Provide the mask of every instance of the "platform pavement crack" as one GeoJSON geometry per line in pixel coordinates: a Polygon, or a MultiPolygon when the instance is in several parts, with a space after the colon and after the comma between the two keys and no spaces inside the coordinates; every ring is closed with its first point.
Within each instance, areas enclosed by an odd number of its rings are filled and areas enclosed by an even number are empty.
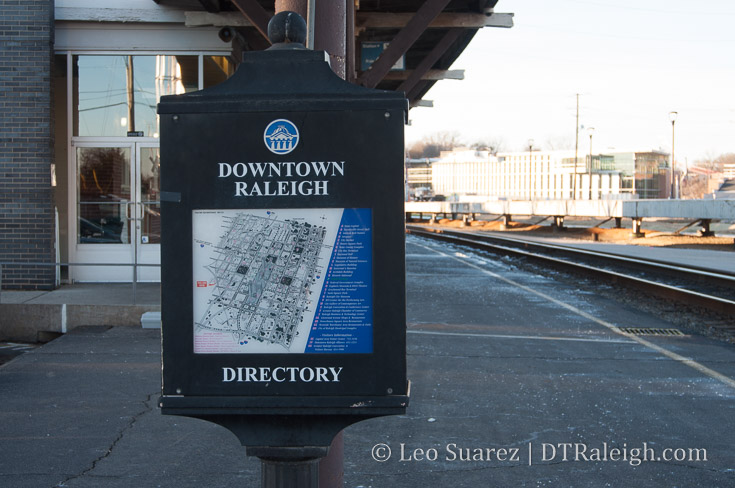
{"type": "Polygon", "coordinates": [[[102,455],[92,461],[91,465],[80,473],[69,476],[60,482],[54,485],[53,488],[63,488],[68,486],[67,483],[85,476],[96,469],[100,462],[109,457],[113,452],[118,443],[125,437],[126,433],[132,429],[140,418],[144,415],[151,412],[153,409],[152,405],[153,397],[160,393],[156,392],[147,395],[143,402],[144,408],[140,411],[132,416],[127,424],[121,429],[116,437],[102,455]]]}
{"type": "Polygon", "coordinates": [[[723,473],[728,471],[721,469],[709,468],[704,466],[689,464],[683,464],[675,462],[665,461],[660,462],[656,462],[659,464],[679,467],[691,469],[695,470],[699,470],[717,473],[723,473]]]}

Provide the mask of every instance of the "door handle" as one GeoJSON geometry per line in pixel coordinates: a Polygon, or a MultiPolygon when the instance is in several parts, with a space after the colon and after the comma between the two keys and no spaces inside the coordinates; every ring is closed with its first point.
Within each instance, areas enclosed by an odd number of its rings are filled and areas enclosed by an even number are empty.
{"type": "Polygon", "coordinates": [[[127,202],[126,205],[126,216],[127,220],[132,221],[142,221],[142,203],[136,202],[127,202]]]}

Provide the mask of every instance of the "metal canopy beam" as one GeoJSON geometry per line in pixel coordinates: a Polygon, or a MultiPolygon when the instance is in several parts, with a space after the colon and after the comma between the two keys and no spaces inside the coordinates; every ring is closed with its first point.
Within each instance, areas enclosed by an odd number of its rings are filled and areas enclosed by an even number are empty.
{"type": "MultiPolygon", "coordinates": [[[[508,28],[513,26],[513,13],[492,13],[492,15],[473,13],[440,13],[427,27],[431,29],[438,28],[465,28],[504,27],[508,28]]],[[[357,32],[368,28],[381,29],[399,29],[405,27],[412,17],[412,13],[355,12],[355,27],[357,32]]],[[[213,26],[247,27],[253,25],[248,19],[235,12],[224,12],[216,13],[196,11],[186,11],[186,25],[190,27],[213,26]]]]}
{"type": "MultiPolygon", "coordinates": [[[[429,24],[427,28],[465,28],[502,27],[509,28],[513,26],[513,14],[499,13],[441,13],[429,24]]],[[[401,28],[408,24],[412,17],[411,13],[362,12],[357,15],[356,28],[361,29],[401,28]]]]}
{"type": "Polygon", "coordinates": [[[266,39],[268,39],[267,28],[271,15],[255,0],[230,0],[261,34],[266,39]]]}
{"type": "Polygon", "coordinates": [[[397,60],[408,51],[429,25],[441,12],[449,4],[450,0],[427,0],[406,25],[399,32],[386,49],[367,70],[357,79],[357,83],[370,88],[374,88],[390,70],[397,60]]]}
{"type": "MultiPolygon", "coordinates": [[[[427,88],[431,83],[431,81],[424,80],[420,80],[407,94],[406,92],[406,97],[409,101],[410,107],[421,106],[428,106],[426,105],[422,105],[420,96],[427,88]]],[[[427,105],[430,106],[434,105],[427,105]]]]}
{"type": "Polygon", "coordinates": [[[423,77],[446,52],[458,38],[463,30],[457,28],[450,29],[434,47],[430,53],[425,57],[413,71],[409,77],[398,87],[397,91],[410,92],[423,77]]]}
{"type": "MultiPolygon", "coordinates": [[[[464,69],[449,70],[434,69],[430,69],[421,76],[422,80],[440,81],[441,80],[464,80],[464,69]]],[[[391,71],[385,76],[384,80],[389,81],[406,81],[414,72],[414,70],[394,70],[396,71],[391,71]]]]}

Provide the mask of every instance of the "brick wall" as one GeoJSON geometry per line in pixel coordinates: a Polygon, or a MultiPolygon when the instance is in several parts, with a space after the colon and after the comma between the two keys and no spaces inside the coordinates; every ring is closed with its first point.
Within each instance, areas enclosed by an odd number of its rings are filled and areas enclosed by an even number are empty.
{"type": "MultiPolygon", "coordinates": [[[[51,78],[53,38],[53,0],[0,0],[0,262],[54,262],[54,220],[50,168],[52,162],[53,124],[51,78]]],[[[11,266],[3,265],[2,289],[48,289],[53,287],[55,271],[53,267],[11,266]]]]}

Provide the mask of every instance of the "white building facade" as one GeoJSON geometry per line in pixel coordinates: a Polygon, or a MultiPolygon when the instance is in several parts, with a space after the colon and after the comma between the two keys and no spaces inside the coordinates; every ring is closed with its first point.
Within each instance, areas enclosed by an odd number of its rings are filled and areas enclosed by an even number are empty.
{"type": "Polygon", "coordinates": [[[605,157],[596,156],[598,168],[593,157],[593,172],[588,171],[589,158],[579,157],[575,164],[574,151],[540,151],[491,154],[487,151],[457,150],[443,152],[440,159],[432,164],[432,184],[434,193],[438,195],[472,195],[526,200],[543,199],[593,199],[620,198],[622,178],[620,172],[600,169],[600,160],[605,157]]]}

